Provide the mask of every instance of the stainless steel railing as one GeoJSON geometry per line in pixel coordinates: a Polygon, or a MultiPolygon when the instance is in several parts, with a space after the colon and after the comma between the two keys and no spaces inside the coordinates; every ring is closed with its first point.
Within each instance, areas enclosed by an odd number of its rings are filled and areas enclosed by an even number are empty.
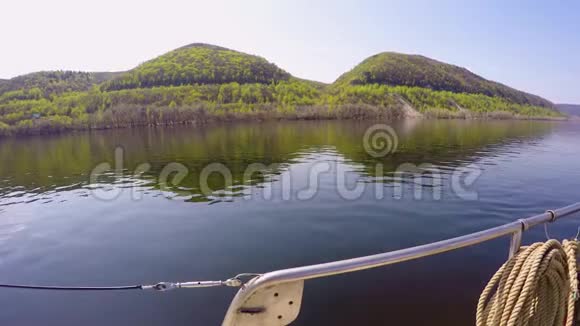
{"type": "Polygon", "coordinates": [[[545,223],[553,222],[563,217],[569,216],[580,211],[580,202],[572,205],[516,221],[486,230],[446,240],[404,249],[373,255],[319,264],[279,270],[266,273],[252,279],[240,289],[232,301],[223,322],[223,326],[268,325],[287,325],[297,318],[300,309],[303,285],[305,280],[347,273],[379,267],[416,259],[470,246],[508,235],[512,235],[509,253],[510,257],[517,252],[521,245],[522,233],[529,228],[545,223]]]}

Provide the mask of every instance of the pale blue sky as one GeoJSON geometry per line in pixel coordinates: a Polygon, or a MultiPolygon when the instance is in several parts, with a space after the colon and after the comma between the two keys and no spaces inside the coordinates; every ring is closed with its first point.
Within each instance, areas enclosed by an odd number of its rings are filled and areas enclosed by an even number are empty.
{"type": "Polygon", "coordinates": [[[352,1],[348,2],[303,0],[188,1],[166,0],[161,1],[111,0],[90,1],[66,0],[41,1],[19,0],[4,3],[0,16],[1,43],[0,54],[0,78],[8,78],[32,71],[57,69],[97,71],[125,70],[174,48],[195,42],[211,43],[262,56],[298,77],[330,82],[368,56],[384,51],[422,54],[443,61],[466,67],[478,74],[523,90],[541,95],[553,101],[580,103],[579,79],[580,73],[580,1],[410,1],[352,1]]]}

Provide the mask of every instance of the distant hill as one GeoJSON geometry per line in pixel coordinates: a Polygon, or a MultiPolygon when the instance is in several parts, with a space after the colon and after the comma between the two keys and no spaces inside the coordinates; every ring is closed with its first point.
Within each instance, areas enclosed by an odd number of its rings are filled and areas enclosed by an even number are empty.
{"type": "Polygon", "coordinates": [[[555,110],[552,103],[538,96],[525,93],[478,76],[463,68],[447,64],[421,56],[392,53],[382,53],[371,57],[338,78],[336,82],[330,85],[295,77],[264,58],[209,44],[195,43],[174,50],[146,62],[126,72],[90,72],[56,71],[38,72],[0,81],[0,135],[51,133],[74,129],[122,128],[143,125],[152,126],[197,123],[220,120],[251,119],[388,119],[406,117],[531,119],[562,119],[562,114],[555,110]]]}
{"type": "Polygon", "coordinates": [[[194,84],[220,84],[232,82],[245,83],[260,83],[265,84],[290,79],[291,75],[263,58],[213,45],[199,43],[195,43],[174,50],[144,63],[135,68],[104,84],[104,90],[113,90],[160,86],[176,86],[194,84]]]}
{"type": "Polygon", "coordinates": [[[487,80],[475,74],[464,68],[444,63],[419,55],[410,55],[391,52],[384,52],[367,58],[353,69],[339,77],[334,84],[341,85],[382,84],[396,86],[413,86],[427,88],[438,91],[449,91],[459,93],[484,94],[488,96],[505,98],[515,103],[553,108],[554,104],[549,101],[538,96],[519,91],[499,83],[487,80]]]}
{"type": "Polygon", "coordinates": [[[569,115],[578,116],[580,116],[580,105],[578,104],[557,104],[556,106],[559,111],[569,115]]]}
{"type": "Polygon", "coordinates": [[[98,72],[94,73],[86,72],[64,71],[45,71],[32,73],[16,77],[9,80],[0,80],[0,95],[8,92],[17,91],[25,91],[33,89],[38,89],[46,96],[53,94],[60,94],[65,92],[78,91],[84,91],[89,89],[94,85],[99,84],[116,76],[119,73],[105,72],[98,72]]]}

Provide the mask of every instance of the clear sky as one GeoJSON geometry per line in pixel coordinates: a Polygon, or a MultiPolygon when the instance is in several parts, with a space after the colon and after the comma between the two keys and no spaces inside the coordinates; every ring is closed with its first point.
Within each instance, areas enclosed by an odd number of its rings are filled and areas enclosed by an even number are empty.
{"type": "Polygon", "coordinates": [[[2,4],[0,15],[0,78],[9,78],[25,73],[42,70],[120,71],[132,68],[142,62],[175,48],[194,42],[211,43],[262,56],[298,77],[330,82],[368,56],[383,51],[416,53],[465,67],[480,75],[547,98],[556,102],[580,103],[580,1],[522,1],[516,0],[450,1],[377,1],[253,0],[162,1],[112,0],[87,1],[71,0],[9,0],[2,4]]]}

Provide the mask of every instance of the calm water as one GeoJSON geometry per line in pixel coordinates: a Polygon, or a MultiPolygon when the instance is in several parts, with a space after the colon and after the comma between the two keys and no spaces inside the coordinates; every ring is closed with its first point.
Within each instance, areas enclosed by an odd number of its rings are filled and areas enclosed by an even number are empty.
{"type": "MultiPolygon", "coordinates": [[[[260,272],[394,250],[480,230],[580,200],[580,124],[510,121],[411,121],[393,125],[399,140],[394,154],[375,158],[364,149],[364,133],[373,122],[297,122],[218,125],[207,127],[120,130],[46,137],[0,139],[0,282],[75,285],[148,284],[161,281],[225,279],[241,272],[260,272]],[[404,163],[423,164],[424,179],[394,173],[404,163]],[[208,172],[228,170],[231,176],[208,172]],[[247,173],[248,166],[254,167],[254,173],[247,173]]],[[[472,325],[479,291],[507,256],[507,238],[486,244],[413,262],[353,274],[306,282],[303,310],[294,325],[384,325],[472,325]]],[[[235,291],[229,287],[157,293],[141,292],[93,293],[34,292],[22,290],[0,290],[0,323],[4,325],[218,325],[235,291]]],[[[549,227],[552,237],[574,237],[580,219],[571,218],[549,227]]],[[[526,242],[544,239],[542,228],[526,233],[526,242]]]]}

